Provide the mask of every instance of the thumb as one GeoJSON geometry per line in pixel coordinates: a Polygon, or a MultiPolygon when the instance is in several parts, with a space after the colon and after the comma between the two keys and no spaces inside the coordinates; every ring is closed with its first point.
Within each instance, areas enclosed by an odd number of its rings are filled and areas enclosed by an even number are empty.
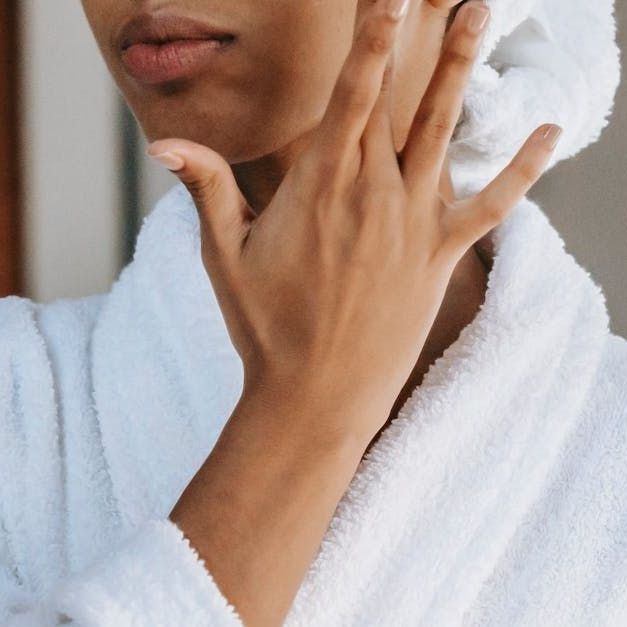
{"type": "Polygon", "coordinates": [[[146,153],[159,163],[174,173],[185,186],[191,195],[198,211],[204,237],[211,237],[211,245],[224,252],[239,252],[243,240],[255,215],[237,185],[231,167],[221,155],[207,147],[187,140],[175,139],[166,139],[153,142],[146,153]]]}

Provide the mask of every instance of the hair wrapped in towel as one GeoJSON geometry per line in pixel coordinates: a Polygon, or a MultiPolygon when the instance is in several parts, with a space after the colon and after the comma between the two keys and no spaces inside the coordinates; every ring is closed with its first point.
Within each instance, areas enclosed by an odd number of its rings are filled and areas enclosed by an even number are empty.
{"type": "Polygon", "coordinates": [[[616,42],[616,24],[613,12],[614,0],[485,0],[492,10],[491,20],[467,90],[463,111],[449,151],[453,179],[457,188],[468,184],[477,189],[493,178],[511,159],[534,128],[545,122],[553,122],[561,125],[565,131],[549,166],[575,155],[583,148],[597,140],[608,122],[620,76],[620,54],[616,42]]]}

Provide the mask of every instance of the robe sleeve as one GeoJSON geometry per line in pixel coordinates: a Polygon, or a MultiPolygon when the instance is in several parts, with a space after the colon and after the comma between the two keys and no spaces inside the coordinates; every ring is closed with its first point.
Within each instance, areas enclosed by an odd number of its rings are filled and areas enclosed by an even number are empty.
{"type": "Polygon", "coordinates": [[[68,624],[84,627],[214,627],[243,625],[234,607],[230,605],[182,531],[168,517],[149,516],[123,532],[116,531],[115,521],[120,514],[103,457],[97,419],[89,395],[89,380],[80,378],[88,370],[81,365],[101,300],[96,299],[62,303],[42,309],[27,299],[11,297],[0,300],[0,626],[5,627],[55,627],[68,624]],[[60,341],[52,341],[50,331],[58,325],[60,341]]]}
{"type": "Polygon", "coordinates": [[[130,538],[84,570],[63,580],[44,598],[30,597],[21,591],[19,585],[9,583],[0,594],[6,604],[4,614],[6,627],[56,627],[62,625],[74,625],[84,627],[149,627],[185,625],[189,627],[227,627],[244,625],[236,611],[224,597],[196,552],[177,526],[168,519],[148,521],[130,538]]]}

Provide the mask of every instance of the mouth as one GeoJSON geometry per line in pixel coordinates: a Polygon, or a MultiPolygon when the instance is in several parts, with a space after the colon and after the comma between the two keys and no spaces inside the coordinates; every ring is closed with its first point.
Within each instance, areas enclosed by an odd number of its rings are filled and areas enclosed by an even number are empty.
{"type": "Polygon", "coordinates": [[[125,69],[130,76],[142,84],[154,85],[189,78],[219,62],[236,41],[236,35],[201,22],[180,16],[143,14],[134,18],[123,27],[116,39],[116,46],[125,69]]]}

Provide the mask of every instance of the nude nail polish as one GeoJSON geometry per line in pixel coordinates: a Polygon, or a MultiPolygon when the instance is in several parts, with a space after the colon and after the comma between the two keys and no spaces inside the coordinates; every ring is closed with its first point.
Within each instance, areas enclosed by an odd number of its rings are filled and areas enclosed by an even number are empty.
{"type": "Polygon", "coordinates": [[[487,22],[490,12],[488,5],[484,1],[480,4],[470,4],[466,6],[463,15],[463,24],[472,34],[478,34],[482,32],[487,22]]]}
{"type": "Polygon", "coordinates": [[[563,130],[559,125],[554,124],[550,124],[544,131],[542,135],[542,139],[551,149],[555,148],[562,134],[563,130]]]}
{"type": "Polygon", "coordinates": [[[155,154],[147,153],[150,157],[165,167],[169,170],[175,172],[182,169],[185,164],[183,159],[179,156],[171,152],[163,152],[165,153],[155,154]]]}

